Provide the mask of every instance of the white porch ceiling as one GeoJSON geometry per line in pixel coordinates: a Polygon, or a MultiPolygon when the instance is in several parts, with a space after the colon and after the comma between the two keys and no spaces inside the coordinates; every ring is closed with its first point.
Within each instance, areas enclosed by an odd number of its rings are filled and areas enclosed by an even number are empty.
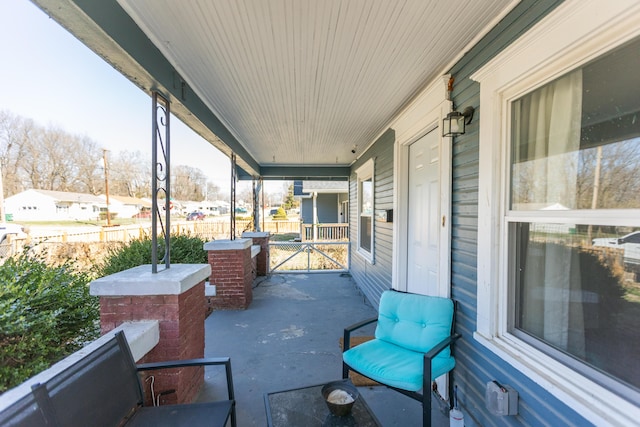
{"type": "Polygon", "coordinates": [[[403,0],[194,0],[184,1],[162,0],[117,0],[120,4],[181,75],[191,88],[219,118],[261,166],[325,166],[348,165],[387,127],[394,117],[422,88],[445,71],[447,66],[498,17],[513,6],[513,0],[403,0]],[[355,155],[351,152],[354,145],[358,147],[355,155]]]}

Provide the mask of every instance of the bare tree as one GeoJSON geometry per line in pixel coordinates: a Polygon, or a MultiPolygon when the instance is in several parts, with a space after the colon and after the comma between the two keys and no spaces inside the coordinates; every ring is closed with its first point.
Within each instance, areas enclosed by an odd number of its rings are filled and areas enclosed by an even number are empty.
{"type": "MultiPolygon", "coordinates": [[[[36,124],[31,120],[0,110],[0,163],[5,192],[9,196],[29,188],[99,194],[105,191],[105,173],[102,160],[103,147],[87,136],[74,135],[54,126],[43,127],[36,124]]],[[[122,151],[109,157],[109,185],[111,194],[135,197],[151,197],[151,162],[149,158],[138,151],[134,152],[122,151]]],[[[208,181],[206,176],[200,169],[182,165],[172,167],[172,194],[176,199],[200,201],[206,198],[213,200],[223,196],[218,186],[208,181]]]]}
{"type": "Polygon", "coordinates": [[[145,156],[139,151],[134,152],[122,151],[111,158],[110,167],[110,192],[115,195],[119,195],[133,197],[151,197],[151,159],[145,156]]]}
{"type": "Polygon", "coordinates": [[[598,190],[595,196],[597,209],[615,209],[636,208],[640,207],[640,176],[637,172],[640,168],[640,139],[623,141],[602,145],[602,156],[599,163],[597,159],[597,147],[581,150],[581,159],[578,180],[578,190],[579,208],[589,209],[594,198],[596,167],[600,168],[598,180],[598,190]]]}
{"type": "Polygon", "coordinates": [[[172,168],[171,175],[172,179],[171,190],[173,197],[179,200],[186,200],[201,201],[205,199],[207,181],[206,177],[200,169],[184,165],[178,165],[172,168]]]}
{"type": "Polygon", "coordinates": [[[87,137],[83,137],[76,141],[77,150],[70,154],[73,160],[75,171],[74,191],[93,194],[96,195],[104,192],[104,175],[101,167],[102,149],[96,142],[87,137]]]}
{"type": "Polygon", "coordinates": [[[32,120],[26,119],[13,115],[6,111],[0,111],[0,159],[2,171],[2,176],[5,194],[9,196],[25,190],[22,171],[20,167],[26,155],[26,146],[34,131],[35,126],[32,120]]]}

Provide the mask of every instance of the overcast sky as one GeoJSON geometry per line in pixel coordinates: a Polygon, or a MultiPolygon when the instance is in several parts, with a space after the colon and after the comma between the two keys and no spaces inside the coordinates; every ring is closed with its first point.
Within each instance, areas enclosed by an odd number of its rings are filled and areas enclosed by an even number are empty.
{"type": "MultiPolygon", "coordinates": [[[[0,0],[0,38],[1,42],[0,79],[3,83],[0,92],[0,109],[31,119],[43,126],[51,125],[61,128],[70,133],[88,136],[104,148],[117,152],[125,150],[151,153],[151,98],[144,93],[45,14],[28,0],[0,0]]],[[[183,164],[199,168],[214,182],[225,189],[229,187],[230,163],[228,158],[176,119],[172,121],[171,159],[173,165],[183,164]]]]}

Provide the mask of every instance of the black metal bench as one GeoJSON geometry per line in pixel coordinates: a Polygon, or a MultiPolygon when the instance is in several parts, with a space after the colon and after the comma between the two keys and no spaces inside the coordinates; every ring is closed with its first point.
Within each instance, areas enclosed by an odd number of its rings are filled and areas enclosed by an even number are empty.
{"type": "Polygon", "coordinates": [[[124,334],[121,332],[80,360],[43,383],[33,384],[31,392],[0,412],[0,426],[42,426],[71,427],[80,426],[111,427],[125,424],[129,426],[215,426],[224,427],[230,418],[232,427],[236,427],[235,403],[230,362],[230,358],[211,358],[142,364],[136,366],[124,334]],[[143,388],[138,371],[206,365],[225,365],[228,399],[214,402],[183,404],[160,406],[144,406],[143,388]]]}

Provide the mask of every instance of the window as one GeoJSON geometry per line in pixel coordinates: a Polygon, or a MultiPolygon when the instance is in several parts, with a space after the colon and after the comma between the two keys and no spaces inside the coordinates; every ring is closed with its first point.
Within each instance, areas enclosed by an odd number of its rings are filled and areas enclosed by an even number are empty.
{"type": "Polygon", "coordinates": [[[628,69],[640,69],[640,38],[599,58],[511,102],[511,127],[509,205],[505,217],[509,243],[514,249],[508,262],[514,286],[510,298],[514,303],[510,331],[550,354],[576,359],[568,363],[594,379],[615,387],[615,382],[624,382],[640,391],[640,367],[635,358],[640,352],[640,303],[637,299],[640,287],[640,252],[621,236],[633,231],[626,239],[632,240],[639,233],[640,201],[640,100],[640,73],[629,73],[628,69]],[[610,209],[627,209],[634,214],[620,227],[608,223],[610,209]],[[591,218],[576,218],[577,224],[561,223],[566,211],[578,212],[589,209],[591,218]],[[518,214],[535,212],[537,218],[524,220],[518,214]],[[607,381],[607,375],[616,381],[607,381]]]}
{"type": "Polygon", "coordinates": [[[471,77],[480,82],[481,103],[478,241],[478,307],[476,339],[595,424],[628,424],[637,422],[640,399],[640,367],[636,360],[640,347],[640,247],[633,239],[640,234],[640,94],[640,75],[628,71],[640,67],[640,28],[633,23],[640,19],[640,6],[625,2],[607,10],[595,2],[566,2],[542,22],[471,77]],[[623,407],[630,412],[613,415],[623,407]]]}
{"type": "Polygon", "coordinates": [[[374,224],[373,220],[374,200],[374,159],[370,159],[356,171],[357,179],[358,226],[358,252],[362,255],[373,264],[374,258],[374,224]]]}

